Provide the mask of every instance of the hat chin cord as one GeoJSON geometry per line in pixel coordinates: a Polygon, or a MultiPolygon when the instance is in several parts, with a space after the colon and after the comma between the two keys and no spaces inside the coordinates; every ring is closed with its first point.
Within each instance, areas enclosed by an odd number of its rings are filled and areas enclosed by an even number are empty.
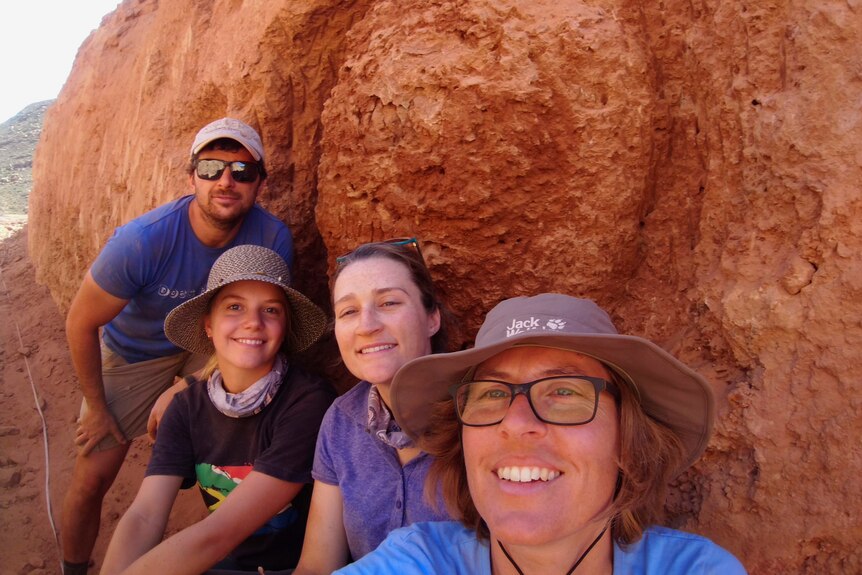
{"type": "MultiPolygon", "coordinates": [[[[598,543],[606,532],[611,521],[609,521],[594,540],[578,558],[565,575],[572,575],[581,563],[598,543]]],[[[525,574],[507,550],[506,550],[501,541],[496,540],[497,543],[504,555],[520,575],[525,574]]],[[[616,485],[613,500],[616,500],[622,487],[622,473],[618,470],[616,485]]],[[[493,554],[489,553],[491,572],[493,574],[493,554]]]]}
{"type": "MultiPolygon", "coordinates": [[[[571,575],[598,543],[604,535],[608,527],[607,523],[596,538],[578,558],[566,573],[566,575],[571,575]]],[[[519,575],[523,575],[525,574],[499,540],[496,541],[498,545],[508,560],[519,574],[519,575]]],[[[491,565],[491,571],[493,574],[493,561],[492,554],[489,554],[491,565]]]]}

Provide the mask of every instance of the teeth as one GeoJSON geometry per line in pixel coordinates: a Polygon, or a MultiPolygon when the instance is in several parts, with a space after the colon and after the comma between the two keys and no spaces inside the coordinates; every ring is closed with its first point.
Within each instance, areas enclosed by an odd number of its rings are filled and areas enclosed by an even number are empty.
{"type": "Polygon", "coordinates": [[[391,344],[383,344],[385,345],[380,345],[362,349],[359,353],[365,354],[372,353],[385,350],[390,349],[395,346],[391,344]]]}
{"type": "Polygon", "coordinates": [[[503,467],[496,470],[499,479],[515,482],[521,482],[525,483],[540,480],[545,482],[550,481],[560,476],[561,472],[547,468],[531,467],[503,467]]]}
{"type": "Polygon", "coordinates": [[[261,345],[263,342],[263,340],[257,339],[237,338],[237,342],[250,345],[261,345]]]}

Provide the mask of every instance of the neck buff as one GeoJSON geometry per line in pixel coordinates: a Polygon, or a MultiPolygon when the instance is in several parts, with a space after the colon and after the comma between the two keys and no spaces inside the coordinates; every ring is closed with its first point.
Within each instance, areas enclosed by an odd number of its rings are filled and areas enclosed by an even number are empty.
{"type": "Polygon", "coordinates": [[[283,380],[288,364],[280,353],[276,357],[271,371],[242,392],[235,394],[227,392],[224,387],[221,373],[217,368],[207,380],[207,390],[210,398],[215,407],[226,416],[234,418],[248,417],[257,414],[272,401],[283,380]]]}
{"type": "Polygon", "coordinates": [[[413,446],[413,441],[402,431],[400,427],[394,419],[388,407],[382,399],[376,386],[372,385],[369,393],[368,404],[368,420],[367,431],[372,434],[385,444],[396,449],[408,448],[413,446]]]}

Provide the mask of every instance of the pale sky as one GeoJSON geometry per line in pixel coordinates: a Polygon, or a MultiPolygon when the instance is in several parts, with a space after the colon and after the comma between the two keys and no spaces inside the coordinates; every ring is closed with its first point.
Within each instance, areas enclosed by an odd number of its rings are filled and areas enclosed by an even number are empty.
{"type": "Polygon", "coordinates": [[[2,12],[3,24],[0,36],[0,51],[3,61],[1,74],[3,79],[0,85],[0,123],[4,122],[32,103],[56,98],[71,70],[78,48],[94,29],[98,28],[103,16],[113,11],[121,0],[20,0],[4,2],[2,12]]]}

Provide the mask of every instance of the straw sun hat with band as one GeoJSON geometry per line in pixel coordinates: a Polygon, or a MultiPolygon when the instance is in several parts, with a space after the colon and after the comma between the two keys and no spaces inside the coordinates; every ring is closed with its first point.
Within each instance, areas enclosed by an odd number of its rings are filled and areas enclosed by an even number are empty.
{"type": "Polygon", "coordinates": [[[670,428],[678,437],[684,447],[684,457],[680,472],[695,462],[703,452],[711,435],[714,419],[714,400],[711,389],[703,378],[650,341],[639,337],[618,334],[608,315],[592,301],[559,294],[543,294],[532,297],[517,297],[501,302],[488,313],[472,349],[452,353],[428,355],[411,361],[399,370],[391,384],[392,411],[403,430],[420,443],[429,423],[433,404],[447,398],[449,386],[461,381],[471,368],[508,349],[517,346],[543,346],[574,351],[599,360],[623,378],[636,393],[643,410],[650,416],[670,428]]]}
{"type": "Polygon", "coordinates": [[[324,312],[302,294],[290,287],[290,273],[288,265],[276,252],[264,247],[253,245],[241,245],[225,251],[215,262],[210,272],[205,292],[183,303],[171,311],[165,321],[165,333],[169,340],[178,346],[194,353],[210,355],[214,352],[213,344],[204,331],[203,318],[208,313],[211,300],[221,288],[228,284],[247,280],[267,282],[283,289],[290,307],[289,322],[291,334],[287,334],[281,349],[289,354],[303,351],[317,341],[326,329],[327,321],[324,312]]]}

